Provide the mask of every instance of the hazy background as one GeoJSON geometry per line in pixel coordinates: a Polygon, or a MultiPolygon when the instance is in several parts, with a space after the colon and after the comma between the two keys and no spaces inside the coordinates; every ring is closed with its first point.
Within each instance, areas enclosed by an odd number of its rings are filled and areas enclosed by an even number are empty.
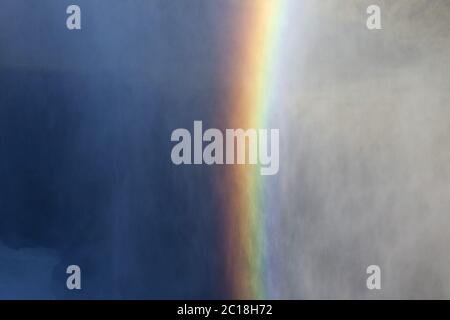
{"type": "Polygon", "coordinates": [[[285,76],[279,99],[283,119],[280,126],[284,129],[279,201],[281,207],[274,249],[275,261],[286,261],[279,264],[279,277],[273,280],[274,296],[286,298],[450,298],[450,253],[448,249],[450,221],[450,75],[450,1],[406,1],[305,1],[296,5],[300,8],[289,15],[292,21],[304,21],[295,36],[289,33],[297,22],[292,22],[284,28],[288,51],[282,63],[285,76]],[[372,3],[380,4],[382,15],[382,30],[370,31],[365,27],[365,9],[372,3]],[[380,265],[382,273],[382,291],[369,291],[366,287],[366,267],[372,264],[380,265]]]}
{"type": "MultiPolygon", "coordinates": [[[[229,298],[224,281],[221,217],[226,214],[220,206],[221,196],[214,187],[220,174],[217,167],[196,166],[174,167],[170,160],[170,133],[174,128],[187,127],[200,118],[212,127],[223,127],[222,115],[227,113],[222,79],[234,50],[226,45],[233,35],[234,18],[240,2],[232,0],[131,0],[78,0],[82,13],[82,31],[70,32],[65,27],[67,1],[2,0],[0,4],[0,298],[229,298]],[[65,287],[65,269],[70,263],[82,266],[82,292],[69,292],[65,287]]],[[[450,3],[445,0],[337,1],[290,0],[281,27],[276,89],[269,125],[280,128],[281,139],[280,174],[268,180],[267,197],[273,200],[269,207],[268,298],[450,298],[450,253],[446,247],[450,240],[450,165],[450,69],[450,3]],[[365,270],[372,263],[382,267],[382,291],[367,291],[365,270]],[[366,28],[366,6],[377,2],[382,10],[382,30],[370,31],[366,28]]]]}

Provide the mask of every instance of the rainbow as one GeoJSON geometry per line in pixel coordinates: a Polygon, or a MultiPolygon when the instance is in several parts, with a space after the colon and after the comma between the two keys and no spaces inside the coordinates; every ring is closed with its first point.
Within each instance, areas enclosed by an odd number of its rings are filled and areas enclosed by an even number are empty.
{"type": "MultiPolygon", "coordinates": [[[[278,35],[281,16],[284,9],[284,1],[270,0],[255,0],[251,1],[239,1],[239,14],[234,36],[236,42],[235,49],[236,53],[230,67],[229,79],[232,84],[228,92],[227,113],[227,128],[266,128],[270,110],[271,96],[274,90],[274,80],[273,74],[276,64],[278,35]]],[[[226,273],[231,296],[236,299],[261,299],[267,297],[265,275],[265,257],[267,253],[266,216],[263,194],[265,178],[261,177],[258,166],[240,165],[232,167],[224,180],[228,190],[233,190],[231,196],[225,202],[227,218],[225,235],[226,273]]]]}

